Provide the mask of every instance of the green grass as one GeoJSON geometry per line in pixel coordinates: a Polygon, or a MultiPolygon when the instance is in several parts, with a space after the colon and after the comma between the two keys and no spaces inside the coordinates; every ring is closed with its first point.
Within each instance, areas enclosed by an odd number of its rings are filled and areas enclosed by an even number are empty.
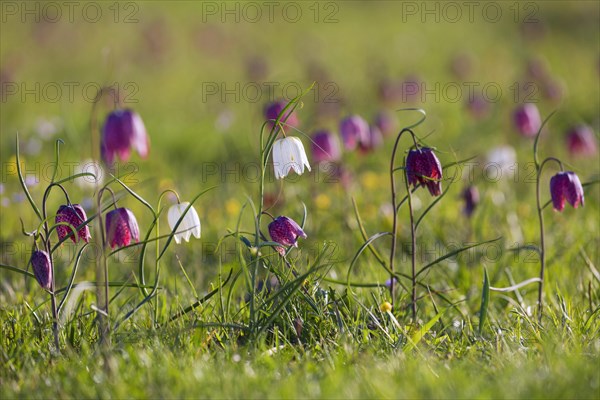
{"type": "MultiPolygon", "coordinates": [[[[532,163],[532,141],[518,136],[510,122],[515,103],[511,86],[524,78],[528,59],[541,56],[566,90],[560,102],[538,96],[542,117],[557,109],[540,141],[540,157],[557,156],[586,183],[598,179],[598,156],[584,159],[568,156],[563,132],[577,122],[591,124],[597,137],[599,114],[597,2],[539,2],[537,15],[544,27],[542,36],[522,36],[523,26],[513,21],[509,3],[501,3],[506,17],[498,22],[421,23],[418,17],[402,22],[402,2],[339,3],[336,24],[315,23],[308,17],[297,23],[223,23],[217,18],[202,22],[201,5],[188,2],[147,2],[139,2],[138,23],[86,22],[39,24],[10,17],[0,25],[0,66],[10,81],[26,84],[64,82],[135,83],[137,103],[128,104],[142,115],[153,144],[147,161],[134,155],[120,172],[138,170],[124,181],[155,208],[163,189],[176,189],[184,202],[216,184],[194,204],[202,222],[202,239],[179,245],[171,244],[161,261],[158,293],[115,330],[109,347],[99,344],[95,287],[71,291],[60,332],[60,354],[54,352],[50,300],[33,279],[6,268],[0,269],[0,398],[502,398],[600,398],[600,232],[599,185],[585,186],[585,207],[557,212],[545,209],[547,262],[544,317],[537,322],[537,283],[508,292],[490,291],[485,321],[480,320],[485,269],[492,288],[503,288],[539,276],[539,257],[533,250],[513,251],[518,246],[539,244],[532,163]],[[289,256],[299,278],[267,246],[261,250],[267,258],[256,276],[260,281],[277,275],[281,285],[257,293],[254,313],[246,299],[251,287],[250,251],[232,232],[252,240],[259,185],[252,172],[259,162],[258,138],[266,96],[259,101],[222,99],[217,95],[203,99],[203,83],[250,84],[245,62],[258,55],[269,67],[263,82],[294,83],[305,89],[314,81],[335,83],[338,115],[320,114],[324,99],[309,92],[298,112],[306,135],[322,127],[336,128],[340,116],[355,112],[369,118],[381,108],[424,107],[428,117],[414,132],[435,148],[443,165],[475,156],[472,179],[466,173],[452,181],[455,166],[444,170],[446,195],[418,225],[417,269],[464,245],[500,238],[439,262],[419,277],[418,321],[411,321],[410,292],[399,287],[393,312],[398,325],[379,307],[391,298],[384,284],[389,275],[369,249],[351,262],[367,237],[391,230],[388,165],[394,138],[386,137],[385,146],[368,155],[346,153],[342,164],[353,174],[349,188],[328,180],[330,171],[291,177],[282,183],[267,178],[266,194],[281,199],[269,212],[302,221],[305,204],[307,237],[289,256]],[[412,104],[384,104],[376,97],[379,80],[416,73],[429,85],[461,82],[448,71],[451,58],[465,51],[475,60],[467,81],[498,84],[504,92],[485,120],[472,119],[462,103],[431,98],[412,104]],[[517,151],[518,176],[493,180],[482,171],[487,151],[507,143],[517,151]],[[461,191],[468,182],[478,186],[482,199],[471,220],[461,215],[461,191]],[[235,117],[229,127],[218,129],[214,123],[224,111],[235,117]]],[[[68,165],[93,156],[89,124],[91,105],[77,91],[74,100],[51,102],[13,95],[3,99],[0,117],[2,176],[0,239],[2,264],[26,270],[33,243],[20,230],[33,231],[39,222],[28,204],[17,196],[22,192],[14,169],[15,137],[18,131],[26,170],[41,180],[28,188],[39,206],[52,169],[54,139],[62,138],[60,178],[68,176],[68,165]],[[35,128],[38,118],[59,117],[62,127],[53,139],[40,139],[35,128]],[[42,151],[32,151],[37,140],[42,151]]],[[[140,287],[139,248],[128,248],[109,258],[112,328],[145,298],[140,287]]],[[[410,274],[410,229],[406,204],[399,212],[397,272],[410,274]]],[[[74,256],[82,246],[68,242],[54,255],[57,287],[68,285],[74,256]]],[[[118,204],[133,209],[144,237],[154,216],[128,194],[118,204]]],[[[74,282],[95,282],[94,245],[85,251],[74,282]]],[[[156,247],[151,241],[146,254],[144,278],[149,286],[155,279],[156,247]]],[[[70,182],[64,185],[74,203],[93,200],[93,191],[70,182]]],[[[426,190],[418,188],[413,197],[417,218],[433,201],[426,190]]],[[[389,234],[373,241],[373,249],[387,263],[390,249],[389,234]]],[[[549,199],[548,183],[553,167],[542,175],[542,203],[549,199]]],[[[48,202],[49,216],[65,201],[54,191],[48,202]]],[[[406,112],[397,114],[401,127],[413,123],[416,116],[406,112]]],[[[160,235],[169,235],[165,216],[160,216],[160,235]]],[[[410,141],[402,138],[398,164],[410,141]]],[[[398,174],[399,197],[404,196],[404,185],[398,174]]],[[[268,217],[264,216],[261,229],[266,233],[268,217]]],[[[110,109],[102,104],[100,118],[110,109]]],[[[302,3],[307,16],[310,4],[302,3]]]]}

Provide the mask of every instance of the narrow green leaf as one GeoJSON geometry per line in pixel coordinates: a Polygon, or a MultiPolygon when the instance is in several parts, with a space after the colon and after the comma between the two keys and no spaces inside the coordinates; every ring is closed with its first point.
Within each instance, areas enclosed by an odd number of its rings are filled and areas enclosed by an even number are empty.
{"type": "Polygon", "coordinates": [[[482,297],[479,316],[480,316],[479,323],[479,335],[482,335],[483,330],[485,322],[487,317],[489,301],[490,293],[490,287],[488,274],[486,269],[484,266],[484,278],[482,292],[482,297]]]}
{"type": "Polygon", "coordinates": [[[425,335],[433,326],[443,315],[448,309],[448,308],[441,311],[423,326],[410,338],[408,342],[403,349],[404,353],[411,351],[422,339],[425,335]]]}

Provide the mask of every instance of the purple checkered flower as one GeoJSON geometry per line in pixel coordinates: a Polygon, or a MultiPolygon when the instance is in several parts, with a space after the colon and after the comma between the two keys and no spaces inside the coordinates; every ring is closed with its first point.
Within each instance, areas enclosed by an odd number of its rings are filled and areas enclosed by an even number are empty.
{"type": "MultiPolygon", "coordinates": [[[[268,227],[270,236],[273,241],[285,246],[290,246],[297,247],[297,241],[298,237],[307,238],[306,234],[296,222],[290,218],[283,216],[279,216],[270,223],[268,227]]],[[[285,255],[286,249],[280,246],[276,246],[275,249],[283,256],[285,255]]]]}
{"type": "Polygon", "coordinates": [[[427,187],[432,196],[437,196],[441,194],[442,186],[441,180],[442,178],[442,166],[431,148],[423,148],[410,150],[406,160],[406,170],[409,184],[411,184],[415,187],[422,185],[427,187]]]}
{"type": "Polygon", "coordinates": [[[106,225],[106,237],[109,244],[113,249],[116,246],[123,247],[128,245],[133,242],[139,242],[139,229],[137,221],[133,213],[128,208],[118,208],[107,213],[105,217],[106,225]]]}
{"type": "Polygon", "coordinates": [[[541,126],[542,122],[538,109],[533,103],[526,103],[516,108],[514,112],[513,117],[514,123],[520,134],[526,137],[535,137],[541,126]]]}
{"type": "MultiPolygon", "coordinates": [[[[68,236],[75,243],[78,241],[74,234],[71,227],[76,228],[83,224],[88,219],[84,210],[79,204],[70,204],[68,205],[61,205],[58,210],[55,219],[55,223],[67,223],[72,226],[62,225],[57,225],[57,232],[60,240],[68,236]]],[[[84,225],[77,233],[78,238],[87,243],[91,237],[89,229],[87,225],[84,225]]]]}
{"type": "Polygon", "coordinates": [[[52,282],[53,270],[51,261],[50,257],[46,251],[35,250],[32,254],[30,261],[33,269],[34,275],[36,279],[42,288],[47,290],[51,290],[52,282]]]}
{"type": "Polygon", "coordinates": [[[115,160],[115,156],[125,162],[129,159],[132,147],[144,158],[148,156],[149,150],[149,139],[143,122],[140,116],[134,111],[127,109],[120,109],[110,113],[107,118],[103,128],[101,143],[101,155],[104,162],[109,165],[115,160]]]}
{"type": "Polygon", "coordinates": [[[597,146],[596,142],[597,140],[591,127],[584,125],[580,125],[571,129],[567,134],[567,144],[570,154],[574,156],[592,156],[597,154],[597,146]]]}
{"type": "Polygon", "coordinates": [[[321,130],[313,135],[311,148],[314,161],[318,163],[323,162],[327,162],[338,161],[341,157],[341,148],[337,137],[331,132],[327,130],[321,130]]]}
{"type": "Polygon", "coordinates": [[[362,142],[367,142],[369,137],[369,127],[366,121],[361,117],[357,115],[352,115],[342,120],[340,124],[340,132],[344,145],[347,150],[353,150],[362,142]]]}
{"type": "Polygon", "coordinates": [[[579,205],[584,206],[584,194],[582,185],[577,175],[571,171],[564,171],[558,173],[551,178],[550,183],[550,191],[554,209],[557,211],[563,211],[565,203],[565,200],[576,209],[579,205]]]}

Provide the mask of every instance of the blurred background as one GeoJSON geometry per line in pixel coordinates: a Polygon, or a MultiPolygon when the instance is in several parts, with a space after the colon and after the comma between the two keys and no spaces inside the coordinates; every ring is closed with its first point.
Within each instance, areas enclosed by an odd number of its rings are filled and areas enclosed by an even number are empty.
{"type": "MultiPolygon", "coordinates": [[[[340,119],[354,113],[373,124],[378,113],[389,112],[397,129],[415,122],[416,114],[394,111],[408,106],[426,109],[427,119],[415,132],[437,151],[443,165],[473,156],[479,164],[472,179],[459,171],[451,192],[421,232],[434,243],[504,236],[509,243],[537,240],[536,225],[531,223],[535,202],[532,177],[532,139],[520,136],[513,123],[513,110],[522,103],[535,103],[543,118],[557,110],[542,138],[540,152],[562,158],[585,182],[598,177],[598,156],[579,157],[568,153],[566,135],[570,128],[584,123],[592,128],[596,143],[599,128],[600,4],[595,1],[511,2],[412,2],[408,1],[292,2],[200,2],[178,1],[110,2],[18,2],[3,1],[0,46],[1,110],[0,121],[2,169],[0,238],[5,243],[21,240],[19,217],[30,230],[35,222],[16,179],[14,143],[18,131],[31,193],[40,202],[54,156],[54,141],[60,137],[66,142],[61,148],[62,177],[67,176],[68,168],[90,159],[98,150],[90,128],[93,102],[100,87],[114,87],[124,105],[140,113],[152,142],[149,158],[143,160],[135,153],[120,172],[133,172],[125,180],[154,205],[160,191],[172,187],[186,200],[209,186],[219,186],[196,203],[203,229],[201,241],[189,243],[180,258],[194,265],[217,264],[218,257],[211,255],[219,239],[234,228],[248,196],[257,202],[258,139],[266,105],[277,99],[290,99],[314,84],[297,110],[304,147],[310,148],[308,137],[321,128],[337,132],[340,119]],[[506,179],[480,173],[491,149],[511,145],[520,166],[506,179]],[[462,215],[461,191],[467,184],[479,184],[482,205],[471,221],[462,215]]],[[[303,202],[308,208],[306,249],[328,239],[340,244],[342,260],[352,256],[361,243],[360,236],[347,230],[356,228],[352,203],[353,197],[370,233],[391,228],[387,169],[394,135],[384,137],[383,146],[368,152],[346,152],[339,165],[345,173],[314,167],[306,177],[290,176],[283,185],[270,174],[266,191],[274,213],[301,219],[303,202]]],[[[592,218],[573,221],[560,214],[558,224],[579,224],[592,241],[598,239],[598,187],[591,187],[586,199],[586,210],[592,218]]],[[[66,185],[74,201],[90,206],[93,189],[71,182],[66,185]]],[[[132,198],[121,202],[138,213],[141,226],[149,224],[149,217],[132,198]]],[[[100,123],[115,105],[105,97],[96,110],[100,123]]],[[[419,190],[416,200],[422,211],[430,202],[428,193],[419,190]]],[[[18,266],[23,261],[5,247],[3,257],[18,266]]],[[[565,247],[579,238],[565,238],[565,247]]],[[[408,227],[400,226],[406,239],[408,227]]]]}

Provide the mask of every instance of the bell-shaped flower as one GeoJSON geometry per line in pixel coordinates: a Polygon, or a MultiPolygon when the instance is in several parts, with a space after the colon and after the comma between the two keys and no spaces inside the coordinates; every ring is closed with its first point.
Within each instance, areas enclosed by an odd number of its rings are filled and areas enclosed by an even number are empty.
{"type": "MultiPolygon", "coordinates": [[[[269,125],[271,128],[288,103],[283,100],[278,100],[267,105],[265,109],[264,114],[265,118],[270,121],[269,125]]],[[[299,125],[299,120],[295,111],[290,111],[293,105],[288,108],[285,115],[282,115],[280,121],[284,127],[289,126],[297,128],[299,125]]]]}
{"type": "Polygon", "coordinates": [[[101,154],[102,158],[106,164],[112,164],[116,156],[123,161],[128,161],[132,147],[144,158],[148,155],[149,149],[149,139],[143,122],[140,116],[134,111],[127,109],[121,109],[113,111],[109,114],[103,127],[101,143],[101,154]]]}
{"type": "Polygon", "coordinates": [[[42,288],[47,290],[51,290],[53,271],[51,260],[47,252],[45,251],[35,250],[32,254],[30,261],[33,269],[34,275],[36,279],[42,288]]]}
{"type": "MultiPolygon", "coordinates": [[[[279,216],[270,223],[268,227],[269,233],[273,241],[279,243],[284,246],[290,246],[297,247],[297,241],[298,237],[307,238],[306,234],[296,222],[290,218],[283,216],[279,216]]],[[[280,246],[276,246],[276,250],[283,256],[285,255],[286,249],[280,246]]]]}
{"type": "Polygon", "coordinates": [[[442,186],[441,180],[442,178],[442,168],[438,159],[430,148],[422,148],[410,150],[406,160],[406,170],[409,184],[411,184],[415,187],[422,185],[427,187],[432,196],[437,196],[441,194],[442,186]]]}
{"type": "Polygon", "coordinates": [[[394,114],[387,111],[381,111],[374,117],[374,125],[378,127],[381,132],[384,136],[388,136],[398,132],[398,122],[396,117],[394,114]]]}
{"type": "Polygon", "coordinates": [[[311,169],[301,140],[296,137],[289,136],[284,138],[279,139],[274,142],[272,150],[275,175],[276,179],[284,178],[292,169],[300,176],[304,171],[305,166],[310,171],[311,169]]]}
{"type": "Polygon", "coordinates": [[[196,238],[200,238],[201,232],[201,226],[198,214],[192,205],[186,213],[186,208],[189,206],[190,202],[184,202],[182,203],[173,205],[169,208],[167,216],[170,229],[173,231],[180,218],[184,215],[174,235],[174,239],[177,244],[181,243],[181,239],[184,239],[187,243],[192,233],[196,238]]]}
{"type": "Polygon", "coordinates": [[[542,123],[539,111],[535,104],[530,103],[526,103],[516,108],[513,115],[513,118],[515,126],[521,135],[527,137],[535,137],[540,128],[542,123]]]}
{"type": "Polygon", "coordinates": [[[369,128],[368,136],[359,143],[359,149],[362,153],[366,153],[370,152],[383,145],[383,136],[379,128],[375,125],[371,125],[369,128]]]}
{"type": "MultiPolygon", "coordinates": [[[[84,210],[79,204],[70,204],[68,205],[61,205],[58,210],[55,219],[55,223],[67,223],[70,225],[64,225],[62,224],[57,226],[57,232],[60,240],[68,236],[75,244],[78,240],[73,233],[73,229],[75,229],[84,223],[88,219],[84,210]]],[[[87,243],[91,237],[89,227],[86,225],[78,230],[77,237],[87,243]]]]}
{"type": "Polygon", "coordinates": [[[468,217],[470,217],[479,203],[480,199],[478,188],[474,186],[469,186],[463,190],[462,195],[464,203],[463,213],[468,217]]]}
{"type": "Polygon", "coordinates": [[[591,127],[584,125],[580,125],[571,129],[567,134],[567,144],[569,152],[572,156],[592,156],[597,154],[597,146],[596,142],[597,140],[591,127]]]}
{"type": "Polygon", "coordinates": [[[341,157],[341,148],[337,137],[331,132],[327,130],[321,130],[314,134],[312,138],[312,143],[311,147],[313,159],[316,163],[338,161],[341,157]]]}
{"type": "Polygon", "coordinates": [[[565,200],[576,209],[579,205],[584,206],[584,194],[582,185],[577,175],[571,171],[564,171],[558,173],[551,178],[550,183],[550,191],[554,209],[561,212],[564,208],[565,200]]]}
{"type": "Polygon", "coordinates": [[[361,117],[357,115],[352,115],[347,117],[340,122],[340,132],[344,145],[347,150],[353,150],[362,142],[367,142],[369,137],[369,127],[367,122],[361,117]]]}
{"type": "Polygon", "coordinates": [[[139,242],[139,229],[137,221],[133,213],[128,208],[118,208],[107,213],[105,219],[106,239],[111,247],[112,249],[116,246],[123,247],[128,245],[133,242],[139,242]]]}

